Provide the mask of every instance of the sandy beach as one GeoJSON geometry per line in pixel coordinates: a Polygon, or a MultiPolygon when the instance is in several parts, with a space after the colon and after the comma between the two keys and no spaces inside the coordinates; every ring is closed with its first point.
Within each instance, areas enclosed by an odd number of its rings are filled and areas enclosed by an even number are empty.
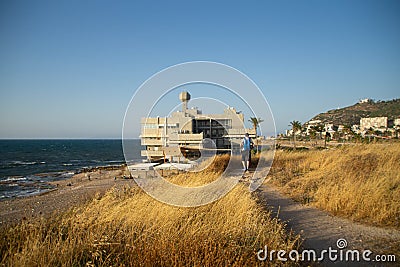
{"type": "Polygon", "coordinates": [[[53,214],[67,211],[72,208],[81,205],[95,197],[101,196],[108,190],[114,186],[122,187],[125,186],[132,186],[136,183],[131,179],[123,179],[124,175],[128,175],[125,171],[125,167],[121,167],[116,169],[98,168],[77,174],[69,179],[53,182],[51,183],[57,187],[49,192],[29,197],[17,198],[6,200],[0,202],[0,226],[3,227],[13,225],[23,220],[30,220],[43,217],[47,218],[53,214]]]}

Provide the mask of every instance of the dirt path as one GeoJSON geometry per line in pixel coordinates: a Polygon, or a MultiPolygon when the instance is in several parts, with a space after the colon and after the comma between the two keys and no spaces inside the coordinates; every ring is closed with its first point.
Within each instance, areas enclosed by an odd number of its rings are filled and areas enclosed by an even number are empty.
{"type": "Polygon", "coordinates": [[[360,258],[362,258],[361,252],[368,249],[374,252],[368,257],[372,259],[378,254],[396,254],[396,263],[370,262],[351,262],[339,261],[333,262],[329,260],[329,256],[325,254],[325,260],[319,265],[326,266],[400,266],[400,231],[393,229],[389,229],[362,225],[346,219],[336,217],[310,206],[305,206],[295,202],[282,194],[268,184],[264,184],[259,188],[259,192],[261,199],[266,201],[267,205],[279,219],[287,224],[288,230],[292,229],[295,233],[299,234],[304,238],[303,249],[313,249],[317,251],[318,256],[320,251],[331,248],[337,250],[337,243],[338,239],[345,239],[348,245],[343,249],[344,253],[348,250],[356,249],[360,251],[360,258]]]}

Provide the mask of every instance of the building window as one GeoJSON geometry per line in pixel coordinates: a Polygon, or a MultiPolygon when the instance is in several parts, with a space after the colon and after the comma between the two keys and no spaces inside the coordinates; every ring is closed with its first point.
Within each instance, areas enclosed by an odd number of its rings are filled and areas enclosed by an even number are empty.
{"type": "Polygon", "coordinates": [[[143,128],[146,129],[156,129],[157,128],[157,124],[144,124],[143,128]]]}

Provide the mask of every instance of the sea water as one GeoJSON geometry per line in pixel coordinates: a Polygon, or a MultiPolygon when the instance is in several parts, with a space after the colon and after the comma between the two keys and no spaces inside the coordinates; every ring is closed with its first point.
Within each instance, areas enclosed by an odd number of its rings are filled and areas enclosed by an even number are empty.
{"type": "MultiPolygon", "coordinates": [[[[50,190],[54,188],[47,182],[65,179],[86,168],[90,168],[102,166],[117,166],[125,163],[121,140],[95,140],[0,140],[0,200],[15,197],[34,195],[40,193],[50,190]]],[[[130,148],[133,150],[133,160],[141,161],[140,152],[141,149],[140,140],[131,140],[130,148]]]]}

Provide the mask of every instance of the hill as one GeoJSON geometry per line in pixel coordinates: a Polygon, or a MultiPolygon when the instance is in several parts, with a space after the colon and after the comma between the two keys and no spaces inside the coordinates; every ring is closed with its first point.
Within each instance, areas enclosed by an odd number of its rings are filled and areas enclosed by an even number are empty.
{"type": "Polygon", "coordinates": [[[363,103],[358,103],[354,105],[348,107],[337,109],[331,110],[320,114],[312,118],[311,120],[320,120],[324,123],[332,123],[336,125],[350,125],[359,124],[362,117],[387,117],[391,120],[400,116],[400,99],[394,99],[387,101],[371,101],[363,103]]]}

